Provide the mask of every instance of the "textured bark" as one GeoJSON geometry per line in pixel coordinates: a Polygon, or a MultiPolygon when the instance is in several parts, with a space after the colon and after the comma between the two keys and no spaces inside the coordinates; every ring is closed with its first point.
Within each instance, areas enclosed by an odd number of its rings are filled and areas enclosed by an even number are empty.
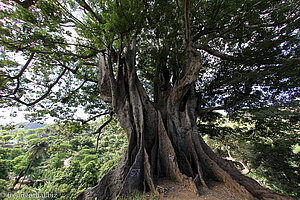
{"type": "Polygon", "coordinates": [[[100,83],[102,94],[112,105],[122,127],[126,132],[129,143],[127,151],[118,166],[103,177],[99,184],[81,193],[76,199],[106,199],[111,200],[135,190],[156,192],[156,184],[160,177],[167,177],[175,179],[185,185],[192,185],[196,193],[201,194],[203,188],[207,188],[207,180],[214,178],[221,180],[234,192],[243,199],[289,199],[285,197],[262,187],[254,180],[243,175],[224,160],[216,155],[205,143],[198,133],[196,122],[196,113],[197,101],[193,85],[198,75],[198,71],[202,67],[200,57],[197,53],[191,53],[186,72],[172,87],[169,83],[169,77],[165,70],[164,56],[162,56],[160,64],[157,68],[155,86],[155,102],[150,101],[136,74],[135,67],[135,49],[131,47],[124,59],[119,59],[118,74],[116,80],[112,76],[112,65],[105,67],[104,58],[100,57],[100,83]],[[104,86],[110,88],[109,92],[103,93],[104,86]]]}

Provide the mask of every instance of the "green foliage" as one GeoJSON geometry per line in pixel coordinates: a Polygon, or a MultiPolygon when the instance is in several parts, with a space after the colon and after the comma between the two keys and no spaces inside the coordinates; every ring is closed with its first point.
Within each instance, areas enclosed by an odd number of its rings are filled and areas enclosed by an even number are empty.
{"type": "MultiPolygon", "coordinates": [[[[81,135],[76,132],[71,132],[78,130],[70,128],[69,124],[65,126],[63,124],[48,126],[42,128],[26,130],[19,129],[13,132],[12,137],[17,138],[23,136],[24,147],[4,148],[0,148],[1,155],[0,159],[2,180],[7,181],[7,185],[12,185],[14,180],[7,177],[16,177],[20,172],[25,170],[31,162],[31,166],[25,180],[39,181],[31,185],[23,184],[21,188],[16,194],[37,192],[42,193],[56,194],[58,199],[72,199],[76,197],[80,191],[97,184],[104,174],[113,169],[118,163],[124,154],[127,146],[127,141],[125,133],[120,127],[117,121],[113,120],[105,129],[100,138],[98,153],[95,153],[95,135],[91,134],[107,119],[92,123],[84,129],[80,130],[81,135]],[[60,131],[61,135],[56,132],[62,127],[68,127],[60,131]]],[[[48,199],[54,199],[50,197],[48,199]]]]}
{"type": "MultiPolygon", "coordinates": [[[[252,170],[249,175],[270,188],[297,197],[297,190],[299,181],[296,174],[299,169],[299,140],[297,133],[299,126],[299,113],[296,108],[289,108],[271,107],[264,110],[246,110],[232,113],[226,117],[216,113],[202,116],[199,122],[199,128],[202,133],[206,133],[204,138],[208,143],[218,153],[224,157],[229,156],[223,145],[227,145],[229,148],[233,157],[245,161],[252,170]]],[[[27,180],[44,180],[46,183],[35,184],[29,187],[24,185],[24,191],[41,191],[56,194],[58,199],[72,199],[83,190],[98,183],[103,176],[117,165],[126,151],[127,143],[126,135],[120,127],[118,122],[114,120],[105,128],[100,137],[98,153],[95,153],[95,136],[90,134],[107,119],[101,121],[92,123],[89,132],[83,132],[80,136],[72,132],[68,134],[58,135],[48,127],[36,130],[28,130],[23,133],[35,139],[40,136],[45,136],[43,139],[49,143],[48,154],[46,157],[40,156],[35,159],[27,176],[27,180]],[[70,166],[64,165],[67,159],[70,166]],[[42,166],[47,168],[38,168],[42,166]]],[[[11,185],[13,180],[7,179],[2,179],[12,174],[17,175],[21,170],[26,168],[33,157],[34,148],[26,145],[24,149],[16,148],[0,148],[1,156],[0,162],[3,176],[0,180],[8,182],[5,185],[11,185]]],[[[148,198],[144,195],[132,194],[131,196],[122,198],[148,198]]],[[[28,143],[28,139],[33,140],[29,137],[24,137],[24,143],[28,143]]],[[[237,164],[237,167],[241,169],[241,165],[237,164]]],[[[19,135],[18,131],[13,134],[19,135]]]]}
{"type": "Polygon", "coordinates": [[[0,159],[4,159],[11,160],[13,159],[19,155],[23,153],[23,150],[19,148],[4,148],[0,147],[0,159]]]}
{"type": "Polygon", "coordinates": [[[27,159],[26,158],[27,156],[25,155],[21,155],[13,159],[14,166],[14,170],[18,173],[22,170],[25,170],[28,165],[30,161],[27,159]]]}
{"type": "Polygon", "coordinates": [[[7,189],[8,184],[8,183],[9,182],[4,179],[0,179],[0,192],[1,194],[7,192],[8,188],[7,189]]]}
{"type": "Polygon", "coordinates": [[[10,166],[8,162],[5,160],[0,160],[0,179],[6,179],[8,175],[8,172],[11,170],[9,169],[13,166],[10,166]]]}
{"type": "MultiPolygon", "coordinates": [[[[38,137],[37,134],[32,134],[25,136],[25,139],[29,141],[32,139],[36,139],[38,137]]],[[[29,133],[30,133],[30,132],[29,131],[29,133]]]]}
{"type": "Polygon", "coordinates": [[[50,169],[56,170],[63,167],[64,163],[64,159],[66,158],[66,154],[64,153],[59,153],[52,155],[47,161],[48,165],[50,169]]]}
{"type": "MultiPolygon", "coordinates": [[[[228,151],[223,147],[227,145],[233,157],[245,162],[252,169],[249,175],[257,180],[262,184],[276,191],[299,198],[298,190],[299,186],[299,177],[298,175],[300,166],[299,159],[299,153],[296,149],[300,142],[298,134],[299,130],[299,107],[294,107],[290,108],[284,107],[272,107],[265,109],[247,110],[235,112],[225,117],[215,114],[208,116],[204,116],[199,124],[199,127],[202,134],[207,134],[205,138],[209,145],[218,153],[224,157],[228,157],[228,151]]],[[[236,166],[242,169],[240,165],[236,166]]]]}
{"type": "Polygon", "coordinates": [[[3,137],[2,135],[0,139],[6,143],[14,137],[11,135],[3,135],[3,137]]]}
{"type": "MultiPolygon", "coordinates": [[[[1,46],[0,63],[0,79],[1,103],[3,107],[11,106],[30,105],[28,117],[38,121],[47,114],[67,121],[73,119],[78,107],[82,107],[86,111],[94,114],[109,106],[102,101],[98,94],[97,77],[97,54],[108,47],[113,47],[116,53],[122,56],[126,55],[126,46],[136,39],[138,49],[137,64],[137,74],[147,91],[149,97],[153,98],[154,87],[153,82],[157,66],[163,61],[165,47],[169,49],[166,61],[166,66],[173,85],[184,74],[186,66],[184,10],[184,2],[169,0],[159,2],[151,0],[141,1],[130,0],[124,1],[92,0],[87,3],[69,0],[51,2],[44,0],[35,2],[27,9],[14,1],[2,0],[0,12],[0,42],[1,46]],[[27,67],[20,60],[30,62],[27,67]]],[[[190,3],[190,33],[193,46],[202,54],[203,66],[196,84],[196,89],[199,95],[199,107],[205,108],[237,102],[235,107],[256,106],[265,106],[273,102],[287,104],[296,98],[299,79],[297,65],[299,61],[297,57],[299,50],[299,17],[297,13],[298,5],[296,1],[260,1],[256,0],[238,1],[192,1],[190,3]]],[[[76,130],[76,124],[73,120],[69,126],[76,130]]],[[[113,64],[114,71],[117,71],[117,65],[113,64]]]]}
{"type": "MultiPolygon", "coordinates": [[[[125,135],[116,121],[101,134],[98,152],[94,152],[96,141],[92,133],[103,121],[89,124],[80,119],[75,122],[77,108],[82,108],[93,117],[112,105],[103,102],[99,94],[97,70],[98,55],[106,48],[106,58],[113,56],[112,47],[120,60],[127,54],[127,46],[135,39],[137,48],[136,65],[136,73],[147,92],[150,99],[154,100],[154,81],[158,67],[164,65],[169,77],[168,83],[172,88],[185,75],[187,64],[186,42],[191,42],[194,50],[201,53],[203,66],[196,83],[190,84],[195,87],[199,113],[204,113],[211,109],[224,108],[231,112],[229,118],[223,118],[219,115],[202,116],[200,129],[201,133],[207,133],[217,142],[229,146],[234,155],[247,160],[251,166],[253,175],[262,180],[268,177],[268,185],[272,188],[295,196],[295,191],[298,166],[297,160],[299,145],[297,134],[299,117],[295,113],[291,116],[289,110],[270,110],[276,106],[290,106],[294,103],[298,104],[299,82],[299,15],[297,9],[300,3],[291,0],[281,1],[270,0],[204,1],[191,0],[189,21],[190,29],[186,30],[183,1],[163,0],[165,1],[106,0],[75,1],[71,0],[53,1],[42,0],[34,1],[14,1],[0,0],[0,108],[6,107],[26,105],[29,112],[26,117],[32,120],[41,120],[48,115],[63,120],[51,127],[13,133],[9,132],[13,126],[1,127],[1,141],[6,143],[14,139],[25,144],[24,149],[3,150],[0,159],[6,159],[12,162],[14,175],[27,166],[29,161],[34,160],[33,167],[29,174],[39,165],[45,164],[51,170],[61,170],[58,175],[51,178],[49,187],[44,190],[58,193],[60,199],[72,199],[81,190],[93,184],[108,171],[114,168],[124,153],[127,143],[125,135]],[[39,156],[45,148],[38,149],[43,142],[49,144],[48,154],[44,158],[39,156]],[[94,171],[88,170],[93,165],[100,171],[96,177],[94,171]],[[64,161],[70,158],[70,167],[64,166],[64,161]],[[22,6],[22,2],[33,2],[30,6],[22,6]],[[79,182],[81,177],[92,182],[79,182]],[[191,37],[191,41],[187,41],[187,31],[191,37]],[[238,110],[248,108],[247,112],[238,110]],[[275,163],[280,158],[280,165],[275,163]],[[20,151],[20,156],[15,155],[20,151]]],[[[112,63],[114,75],[118,74],[118,64],[112,63]]],[[[225,147],[216,148],[220,154],[226,156],[225,147]]]]}
{"type": "Polygon", "coordinates": [[[80,187],[77,189],[80,191],[89,187],[95,186],[98,182],[98,171],[96,169],[96,163],[94,161],[87,162],[89,163],[85,165],[83,172],[83,176],[81,180],[79,181],[80,187]]]}

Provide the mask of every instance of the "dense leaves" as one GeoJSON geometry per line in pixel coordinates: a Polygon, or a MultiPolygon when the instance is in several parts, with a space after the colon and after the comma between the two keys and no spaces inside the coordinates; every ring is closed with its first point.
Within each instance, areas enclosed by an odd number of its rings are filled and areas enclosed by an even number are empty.
{"type": "MultiPolygon", "coordinates": [[[[1,145],[0,149],[1,155],[0,159],[1,173],[0,181],[1,181],[0,193],[3,194],[30,194],[34,192],[41,193],[47,193],[56,195],[56,198],[47,198],[50,199],[73,199],[78,193],[87,188],[93,186],[110,170],[116,166],[124,153],[127,146],[126,135],[115,120],[102,132],[102,137],[99,143],[99,150],[95,154],[96,137],[92,134],[103,121],[100,121],[90,124],[88,129],[80,135],[76,132],[70,132],[67,134],[58,134],[56,125],[47,126],[43,128],[24,130],[16,130],[11,133],[12,138],[1,145]],[[22,170],[25,171],[30,163],[30,168],[25,177],[23,175],[17,184],[14,191],[9,190],[22,170]],[[16,139],[19,138],[20,133],[25,136],[22,141],[23,149],[19,146],[16,139]],[[44,146],[40,146],[45,142],[49,143],[48,148],[41,152],[44,146]],[[44,156],[37,157],[38,153],[44,153],[44,156]],[[21,186],[19,182],[24,182],[21,186]]],[[[6,134],[2,130],[1,135],[6,134]]]]}
{"type": "MultiPolygon", "coordinates": [[[[166,64],[168,69],[171,83],[175,83],[185,71],[184,33],[183,4],[179,1],[165,1],[161,2],[151,1],[82,1],[38,1],[27,7],[15,1],[2,1],[1,6],[1,97],[2,107],[20,105],[38,105],[33,109],[39,113],[29,116],[34,119],[38,119],[47,114],[58,118],[73,119],[79,105],[93,116],[105,107],[98,95],[96,71],[97,53],[102,52],[108,47],[112,46],[116,55],[122,55],[133,38],[137,38],[138,54],[137,59],[138,75],[148,92],[149,97],[153,98],[153,83],[157,66],[162,62],[164,47],[168,48],[166,64]]],[[[227,109],[237,106],[260,107],[276,103],[287,104],[297,96],[299,77],[298,57],[299,49],[299,14],[297,10],[300,4],[294,1],[191,1],[190,33],[193,46],[202,53],[204,67],[200,72],[196,87],[199,97],[199,110],[221,106],[227,109]]]]}
{"type": "MultiPolygon", "coordinates": [[[[299,194],[298,190],[299,186],[299,138],[299,107],[271,107],[266,109],[244,110],[233,113],[227,116],[223,116],[219,114],[215,113],[205,116],[199,122],[199,126],[201,134],[205,135],[208,142],[214,150],[225,158],[231,156],[247,165],[250,169],[250,176],[254,178],[264,185],[273,189],[299,198],[299,194]]],[[[243,170],[243,166],[238,162],[231,162],[230,162],[243,170]]]]}

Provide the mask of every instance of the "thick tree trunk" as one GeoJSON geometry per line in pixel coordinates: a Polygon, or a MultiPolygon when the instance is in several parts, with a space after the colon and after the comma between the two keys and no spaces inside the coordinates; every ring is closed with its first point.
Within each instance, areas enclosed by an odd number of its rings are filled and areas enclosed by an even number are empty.
{"type": "MultiPolygon", "coordinates": [[[[196,58],[192,58],[190,64],[192,67],[179,81],[175,83],[170,91],[166,74],[159,82],[157,82],[155,102],[150,101],[145,91],[137,77],[134,66],[134,48],[128,52],[124,61],[120,60],[117,80],[110,76],[109,94],[101,94],[112,103],[114,111],[127,135],[129,142],[128,150],[115,170],[111,171],[103,177],[99,184],[82,192],[76,199],[106,199],[110,200],[115,199],[121,195],[130,193],[137,189],[143,191],[151,191],[156,193],[156,184],[160,177],[167,177],[175,179],[183,184],[193,186],[196,193],[201,194],[203,188],[207,188],[207,179],[216,178],[223,181],[234,192],[243,199],[289,199],[286,197],[282,196],[260,186],[256,181],[243,175],[224,160],[216,155],[205,143],[198,133],[196,123],[196,99],[192,85],[195,79],[197,68],[201,67],[196,58]]],[[[100,73],[102,76],[99,81],[100,87],[104,88],[103,83],[107,84],[108,78],[104,74],[111,74],[112,70],[111,66],[106,69],[103,56],[99,64],[100,73]]]]}

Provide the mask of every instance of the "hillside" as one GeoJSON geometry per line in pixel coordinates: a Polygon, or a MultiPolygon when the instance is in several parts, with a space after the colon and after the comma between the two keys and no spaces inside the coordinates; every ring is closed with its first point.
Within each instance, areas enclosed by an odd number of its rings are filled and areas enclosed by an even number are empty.
{"type": "MultiPolygon", "coordinates": [[[[127,140],[126,135],[116,120],[112,121],[101,134],[98,144],[98,151],[95,153],[97,142],[97,134],[93,134],[98,127],[102,125],[105,120],[96,122],[80,128],[75,124],[46,125],[36,124],[24,124],[24,128],[19,128],[12,132],[3,130],[0,133],[0,139],[2,144],[0,148],[0,193],[5,194],[11,193],[16,194],[36,192],[41,193],[46,192],[57,195],[54,197],[49,197],[45,199],[73,199],[82,191],[97,184],[102,177],[110,170],[116,166],[126,151],[127,145],[127,140]]],[[[281,183],[277,178],[282,173],[286,173],[287,177],[292,181],[298,179],[294,175],[297,166],[296,155],[299,155],[299,146],[290,143],[291,151],[285,150],[281,145],[281,149],[273,143],[274,148],[268,148],[268,143],[252,146],[242,141],[240,130],[249,131],[251,126],[246,126],[247,130],[243,130],[244,125],[229,121],[224,117],[223,121],[218,121],[219,131],[223,129],[233,134],[232,138],[236,137],[234,143],[228,142],[226,147],[209,135],[203,135],[207,142],[218,153],[226,159],[228,148],[230,148],[232,158],[241,160],[248,159],[247,165],[251,168],[250,173],[246,175],[253,177],[265,186],[287,194],[294,194],[297,199],[296,186],[291,182],[282,187],[278,187],[281,183]],[[262,148],[265,154],[271,155],[275,158],[282,157],[276,161],[280,169],[273,166],[272,160],[267,160],[268,157],[260,157],[262,148]],[[260,161],[256,159],[264,159],[265,164],[255,165],[260,161]],[[285,157],[290,158],[289,163],[285,164],[285,157]],[[269,170],[268,173],[262,174],[264,170],[269,170]],[[256,153],[253,151],[255,147],[256,153]],[[281,168],[285,165],[285,169],[281,168]]],[[[156,182],[157,186],[158,196],[154,196],[150,194],[137,195],[133,194],[128,197],[123,197],[123,199],[138,199],[142,198],[163,199],[172,199],[229,200],[240,199],[240,197],[236,197],[234,193],[222,183],[217,180],[211,180],[208,184],[209,188],[198,192],[202,195],[197,196],[194,188],[187,187],[178,182],[168,179],[161,179],[156,182]]],[[[277,139],[278,146],[283,144],[278,142],[286,141],[294,135],[291,132],[277,139]]],[[[208,125],[203,118],[200,131],[207,132],[210,130],[208,125]]],[[[244,170],[238,162],[230,162],[242,170],[244,170]]]]}
{"type": "Polygon", "coordinates": [[[19,123],[15,126],[18,128],[25,130],[33,129],[42,128],[48,125],[48,124],[33,123],[29,122],[21,122],[23,123],[19,123]]]}

